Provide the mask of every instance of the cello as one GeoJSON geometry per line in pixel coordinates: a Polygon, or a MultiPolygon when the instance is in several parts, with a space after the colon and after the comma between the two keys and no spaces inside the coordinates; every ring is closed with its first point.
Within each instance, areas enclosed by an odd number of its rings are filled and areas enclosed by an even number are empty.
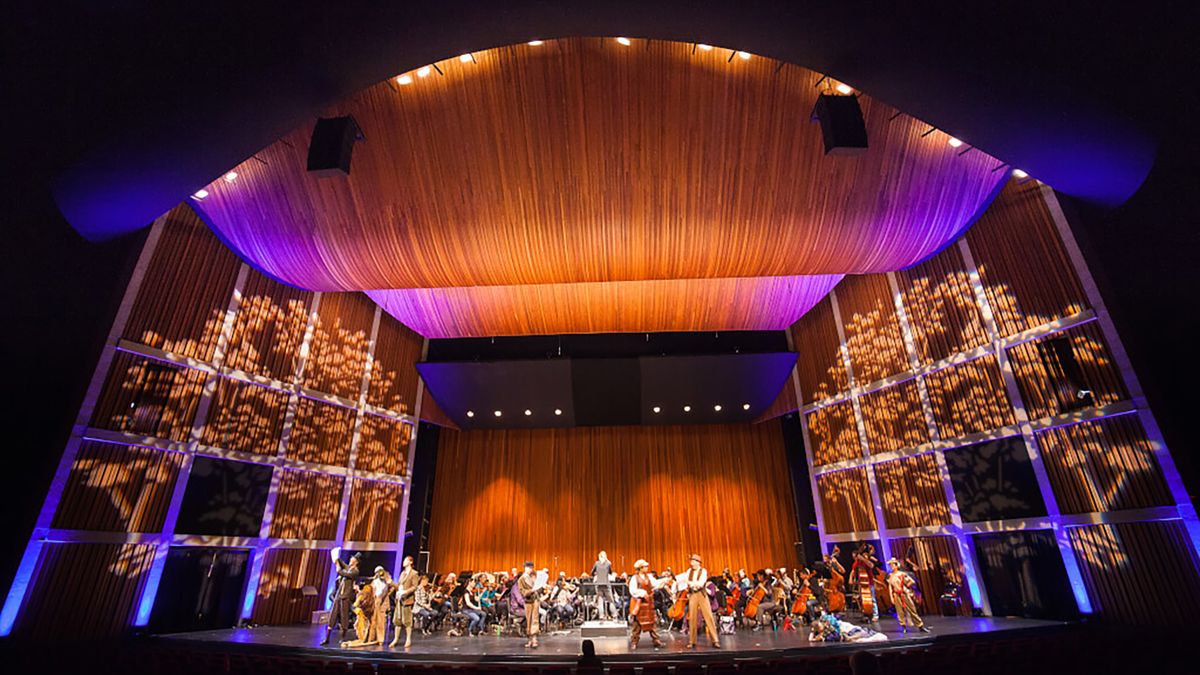
{"type": "Polygon", "coordinates": [[[831,577],[826,590],[828,609],[831,613],[845,610],[846,604],[845,593],[841,590],[845,578],[837,570],[831,567],[831,577]]]}
{"type": "Polygon", "coordinates": [[[746,618],[755,619],[757,614],[760,603],[764,600],[767,592],[765,586],[760,581],[753,591],[750,593],[743,613],[746,618]]]}
{"type": "Polygon", "coordinates": [[[791,613],[797,615],[804,614],[807,610],[807,605],[812,596],[812,591],[810,581],[813,574],[806,569],[807,574],[797,571],[796,573],[800,587],[795,600],[791,609],[791,613]]]}

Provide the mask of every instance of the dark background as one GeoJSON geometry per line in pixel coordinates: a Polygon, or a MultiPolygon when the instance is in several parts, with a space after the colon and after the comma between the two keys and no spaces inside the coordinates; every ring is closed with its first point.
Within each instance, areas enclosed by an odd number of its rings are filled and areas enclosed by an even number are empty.
{"type": "MultiPolygon", "coordinates": [[[[284,98],[287,87],[337,90],[339,44],[353,39],[355,3],[338,3],[334,18],[299,2],[273,9],[270,3],[153,3],[130,0],[99,4],[10,1],[0,12],[0,90],[3,94],[2,198],[4,318],[4,469],[0,477],[6,512],[0,536],[0,587],[10,581],[84,392],[144,233],[98,244],[85,242],[62,218],[50,194],[52,180],[85,153],[104,146],[114,132],[196,101],[220,101],[224,85],[261,91],[265,107],[284,98]],[[291,63],[313,66],[307,78],[279,81],[270,74],[291,63]]],[[[887,60],[902,50],[984,82],[1058,81],[1065,90],[1126,116],[1159,139],[1159,156],[1147,181],[1132,199],[1112,211],[1077,202],[1077,231],[1178,464],[1195,492],[1196,465],[1191,434],[1199,372],[1191,352],[1197,329],[1195,261],[1200,250],[1196,155],[1197,65],[1189,3],[1077,3],[946,3],[894,3],[903,7],[839,5],[847,22],[829,21],[826,3],[792,3],[798,13],[821,7],[830,38],[852,41],[868,30],[889,40],[858,41],[858,59],[887,60]]],[[[698,36],[725,11],[733,16],[753,3],[723,2],[672,20],[694,25],[698,36]]],[[[466,0],[438,6],[448,22],[479,3],[466,0]]],[[[570,11],[586,14],[588,3],[573,3],[570,11]]]]}

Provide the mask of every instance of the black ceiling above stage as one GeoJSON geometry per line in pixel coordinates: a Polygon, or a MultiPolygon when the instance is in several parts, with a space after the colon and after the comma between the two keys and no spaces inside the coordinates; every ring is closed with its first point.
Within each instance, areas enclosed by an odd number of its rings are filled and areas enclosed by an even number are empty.
{"type": "Polygon", "coordinates": [[[628,334],[543,336],[484,339],[431,340],[427,361],[417,365],[430,393],[446,414],[464,429],[527,428],[661,424],[702,424],[751,422],[773,403],[795,364],[796,354],[787,350],[783,332],[628,334]]]}

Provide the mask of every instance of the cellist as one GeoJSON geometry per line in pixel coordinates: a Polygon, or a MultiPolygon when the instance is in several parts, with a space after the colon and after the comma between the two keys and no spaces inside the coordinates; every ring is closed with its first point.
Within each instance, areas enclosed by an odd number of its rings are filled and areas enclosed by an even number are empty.
{"type": "Polygon", "coordinates": [[[835,544],[831,553],[824,555],[824,562],[830,573],[830,578],[825,589],[828,600],[827,610],[832,613],[843,611],[845,607],[845,596],[841,589],[844,581],[846,572],[839,560],[840,550],[835,544]]]}
{"type": "Polygon", "coordinates": [[[659,579],[649,572],[649,563],[641,558],[634,563],[635,573],[629,580],[629,587],[631,598],[630,615],[634,617],[631,627],[630,639],[630,649],[636,649],[643,631],[648,631],[655,649],[663,645],[656,629],[656,616],[653,598],[654,591],[670,582],[670,577],[659,579]]]}

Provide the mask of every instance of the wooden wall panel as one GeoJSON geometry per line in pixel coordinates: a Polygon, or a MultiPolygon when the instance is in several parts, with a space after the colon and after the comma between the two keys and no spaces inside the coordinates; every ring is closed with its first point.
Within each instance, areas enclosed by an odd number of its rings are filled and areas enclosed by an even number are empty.
{"type": "Polygon", "coordinates": [[[572,575],[588,570],[598,550],[606,549],[617,570],[632,571],[632,563],[641,556],[660,569],[669,565],[679,570],[690,552],[699,552],[710,570],[724,567],[756,569],[768,564],[793,566],[798,562],[792,543],[798,534],[790,475],[779,422],[752,425],[610,427],[460,432],[441,430],[429,545],[434,569],[507,569],[530,558],[539,566],[557,566],[572,575]]]}
{"type": "Polygon", "coordinates": [[[831,302],[828,298],[818,304],[793,325],[791,329],[794,341],[794,347],[798,354],[797,366],[802,397],[805,403],[820,400],[848,390],[848,380],[841,354],[841,340],[838,334],[831,302]]]}
{"type": "Polygon", "coordinates": [[[244,383],[225,378],[218,378],[201,442],[209,446],[273,457],[278,451],[289,395],[282,391],[244,383]]]}
{"type": "Polygon", "coordinates": [[[756,422],[764,421],[776,418],[797,410],[800,406],[797,398],[796,391],[792,378],[795,377],[795,369],[793,369],[776,398],[768,408],[757,418],[756,422]]]}
{"type": "Polygon", "coordinates": [[[812,450],[814,467],[863,456],[857,425],[854,418],[853,407],[851,401],[844,401],[815,410],[807,414],[807,422],[812,450]]]}
{"type": "Polygon", "coordinates": [[[298,365],[300,346],[303,340],[313,293],[287,286],[271,279],[251,268],[248,274],[227,349],[225,365],[247,372],[290,383],[294,378],[298,365]]]}
{"type": "Polygon", "coordinates": [[[1001,336],[1006,337],[1082,311],[1087,305],[1084,292],[1058,234],[1038,183],[1033,180],[1022,186],[1016,181],[1009,181],[1001,194],[970,229],[966,236],[978,269],[1001,336]]]}
{"type": "Polygon", "coordinates": [[[1015,416],[1001,377],[995,356],[990,354],[982,357],[937,371],[929,375],[926,380],[934,415],[942,439],[950,439],[974,433],[991,430],[1015,423],[1015,416]]]}
{"type": "Polygon", "coordinates": [[[348,465],[356,410],[307,398],[301,397],[298,405],[293,428],[286,451],[286,456],[298,460],[338,466],[348,465]]]}
{"type": "Polygon", "coordinates": [[[1139,626],[1162,626],[1174,630],[1192,620],[1200,603],[1200,569],[1182,520],[1068,528],[1070,542],[1080,566],[1093,610],[1105,620],[1139,626]]]}
{"type": "Polygon", "coordinates": [[[457,430],[459,427],[440,407],[427,389],[423,389],[420,410],[420,421],[427,422],[445,428],[453,429],[457,430]]]}
{"type": "Polygon", "coordinates": [[[328,550],[289,549],[270,549],[266,551],[255,604],[252,613],[252,621],[266,625],[278,625],[309,622],[313,611],[324,606],[324,591],[332,563],[328,550]],[[317,591],[317,595],[305,597],[301,590],[306,586],[313,586],[317,591]]]}
{"type": "Polygon", "coordinates": [[[934,257],[918,265],[895,273],[920,363],[931,363],[985,344],[988,337],[959,246],[951,245],[934,257]]]}
{"type": "Polygon", "coordinates": [[[933,454],[928,453],[874,465],[886,527],[895,529],[946,524],[951,522],[949,507],[933,454]]]}
{"type": "Polygon", "coordinates": [[[1117,366],[1096,321],[1009,348],[1008,353],[1027,413],[1032,420],[1069,412],[1080,407],[1101,406],[1127,399],[1128,395],[1117,366]],[[1047,341],[1061,339],[1068,340],[1078,368],[1079,381],[1074,384],[1091,391],[1093,403],[1088,404],[1076,398],[1077,389],[1072,383],[1062,361],[1047,349],[1047,341]]]}
{"type": "Polygon", "coordinates": [[[123,334],[128,340],[204,361],[211,359],[233,290],[240,263],[236,255],[224,246],[188,205],[182,204],[167,214],[162,234],[146,272],[123,334]]]}
{"type": "Polygon", "coordinates": [[[14,627],[14,636],[37,640],[51,640],[60,644],[64,641],[117,636],[127,631],[133,620],[139,598],[156,549],[154,545],[47,543],[42,550],[32,588],[14,627]]]}
{"type": "Polygon", "coordinates": [[[397,542],[399,533],[402,487],[398,484],[359,479],[355,479],[352,483],[345,538],[350,541],[397,542]]]}
{"type": "Polygon", "coordinates": [[[158,532],[161,528],[182,462],[183,454],[155,449],[85,440],[80,446],[52,524],[53,528],[121,532],[158,532]]]}
{"type": "Polygon", "coordinates": [[[860,400],[869,450],[874,454],[919,446],[931,441],[921,405],[916,379],[912,379],[864,395],[860,400]]]}
{"type": "Polygon", "coordinates": [[[827,533],[832,534],[866,531],[876,529],[873,501],[870,493],[865,469],[860,467],[823,474],[817,477],[817,486],[827,533]]]}
{"type": "Polygon", "coordinates": [[[304,171],[311,121],[239,165],[236,184],[215,180],[199,207],[228,242],[274,276],[299,286],[324,291],[463,287],[695,278],[737,278],[875,272],[909,266],[938,251],[964,228],[1008,176],[993,169],[999,162],[977,149],[964,155],[947,144],[947,135],[868,96],[860,96],[872,150],[850,162],[829,162],[818,133],[800,133],[797,123],[814,108],[821,74],[760,56],[729,61],[725,50],[698,51],[689,43],[653,40],[622,49],[609,38],[563,38],[536,48],[522,44],[476,52],[466,65],[453,58],[438,64],[445,77],[416,78],[410,87],[382,81],[331,108],[320,116],[354,115],[371,142],[355,147],[353,180],[332,183],[304,171]]]}
{"type": "Polygon", "coordinates": [[[282,473],[269,536],[277,538],[330,540],[335,537],[343,487],[343,477],[308,471],[276,468],[282,473]]]}
{"type": "Polygon", "coordinates": [[[847,276],[836,289],[837,299],[846,337],[846,343],[856,383],[865,385],[910,368],[906,347],[901,332],[892,292],[886,274],[847,276]]]}
{"type": "Polygon", "coordinates": [[[125,352],[118,352],[113,359],[108,375],[95,407],[90,424],[94,427],[132,433],[177,441],[188,440],[206,375],[200,371],[139,357],[125,352]]]}
{"type": "Polygon", "coordinates": [[[358,399],[364,373],[375,309],[374,303],[361,293],[328,293],[321,296],[311,345],[304,371],[304,386],[310,389],[354,400],[358,399]]]}
{"type": "Polygon", "coordinates": [[[1049,478],[1063,513],[1085,513],[1170,505],[1174,503],[1144,430],[1136,415],[1122,415],[1038,432],[1037,437],[1049,478]]]}
{"type": "Polygon", "coordinates": [[[371,414],[364,413],[360,428],[360,436],[355,465],[355,469],[398,475],[405,474],[409,442],[411,438],[412,426],[400,421],[371,414]]]}
{"type": "Polygon", "coordinates": [[[960,615],[969,616],[972,610],[971,597],[967,587],[961,553],[956,542],[952,536],[896,537],[890,540],[890,549],[897,558],[908,556],[915,561],[918,587],[922,593],[922,604],[918,609],[924,617],[939,615],[941,611],[939,599],[947,584],[952,582],[960,587],[959,595],[961,599],[960,615]]]}
{"type": "Polygon", "coordinates": [[[374,360],[367,397],[367,403],[398,412],[412,414],[415,408],[417,389],[420,377],[414,365],[421,360],[424,343],[423,338],[385,313],[381,316],[374,353],[374,360]]]}

